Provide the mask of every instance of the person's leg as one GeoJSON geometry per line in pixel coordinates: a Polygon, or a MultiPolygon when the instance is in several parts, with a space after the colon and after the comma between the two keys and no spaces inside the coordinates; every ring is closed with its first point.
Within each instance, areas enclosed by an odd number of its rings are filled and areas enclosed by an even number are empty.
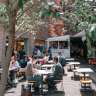
{"type": "Polygon", "coordinates": [[[18,83],[18,80],[16,78],[16,71],[12,71],[11,75],[12,73],[11,77],[12,75],[12,82],[14,83],[18,83]]]}
{"type": "Polygon", "coordinates": [[[37,74],[34,74],[29,80],[30,82],[30,80],[34,80],[38,81],[34,83],[34,87],[39,87],[41,83],[41,76],[37,74]]]}
{"type": "Polygon", "coordinates": [[[55,87],[56,89],[55,84],[53,80],[53,78],[49,77],[45,79],[45,80],[47,84],[49,89],[54,89],[55,87]]]}

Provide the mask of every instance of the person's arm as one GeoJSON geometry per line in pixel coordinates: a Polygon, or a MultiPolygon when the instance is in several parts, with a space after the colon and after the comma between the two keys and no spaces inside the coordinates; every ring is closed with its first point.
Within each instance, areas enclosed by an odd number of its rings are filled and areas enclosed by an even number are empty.
{"type": "Polygon", "coordinates": [[[57,75],[58,67],[56,64],[55,69],[52,75],[52,76],[56,76],[57,75]]]}
{"type": "Polygon", "coordinates": [[[15,61],[15,67],[19,67],[18,68],[20,67],[18,61],[15,61]]]}

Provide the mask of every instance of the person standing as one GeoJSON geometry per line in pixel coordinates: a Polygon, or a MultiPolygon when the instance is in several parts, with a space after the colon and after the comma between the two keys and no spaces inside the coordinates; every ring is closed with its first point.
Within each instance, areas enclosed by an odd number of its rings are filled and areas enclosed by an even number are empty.
{"type": "Polygon", "coordinates": [[[59,60],[60,65],[61,64],[63,69],[63,73],[65,73],[64,67],[65,67],[67,62],[66,61],[65,55],[64,57],[61,52],[58,52],[59,60]]]}
{"type": "Polygon", "coordinates": [[[27,55],[26,54],[24,49],[23,49],[19,51],[20,57],[20,61],[23,57],[23,56],[27,55]]]}
{"type": "Polygon", "coordinates": [[[39,49],[37,49],[37,54],[39,58],[41,55],[41,53],[39,49]]]}
{"type": "Polygon", "coordinates": [[[50,55],[49,60],[53,59],[52,58],[52,51],[51,47],[49,47],[48,52],[50,55]]]}
{"type": "Polygon", "coordinates": [[[36,47],[33,51],[33,56],[37,56],[38,54],[37,48],[36,47]]]}

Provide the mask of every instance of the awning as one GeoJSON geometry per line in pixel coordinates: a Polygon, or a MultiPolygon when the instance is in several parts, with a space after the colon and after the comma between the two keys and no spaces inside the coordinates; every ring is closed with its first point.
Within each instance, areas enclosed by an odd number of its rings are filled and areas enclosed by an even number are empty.
{"type": "Polygon", "coordinates": [[[84,33],[84,31],[78,33],[74,35],[72,36],[74,37],[82,37],[84,33]]]}

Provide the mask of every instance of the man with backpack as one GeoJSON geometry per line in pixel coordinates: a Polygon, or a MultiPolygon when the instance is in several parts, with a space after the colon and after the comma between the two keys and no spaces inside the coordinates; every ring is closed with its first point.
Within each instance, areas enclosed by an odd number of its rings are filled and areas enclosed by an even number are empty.
{"type": "Polygon", "coordinates": [[[66,66],[66,60],[65,56],[63,56],[61,52],[58,52],[59,60],[60,65],[61,64],[63,69],[63,73],[65,73],[64,67],[66,66]]]}

